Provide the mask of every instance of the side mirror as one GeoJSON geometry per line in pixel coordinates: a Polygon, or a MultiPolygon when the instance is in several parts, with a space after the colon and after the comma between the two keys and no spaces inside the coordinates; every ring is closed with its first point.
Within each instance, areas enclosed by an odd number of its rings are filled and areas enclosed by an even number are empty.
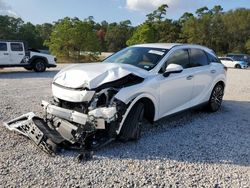
{"type": "Polygon", "coordinates": [[[164,77],[168,77],[170,74],[175,73],[179,73],[183,71],[183,67],[181,65],[173,64],[169,64],[166,68],[165,72],[163,74],[164,77]]]}

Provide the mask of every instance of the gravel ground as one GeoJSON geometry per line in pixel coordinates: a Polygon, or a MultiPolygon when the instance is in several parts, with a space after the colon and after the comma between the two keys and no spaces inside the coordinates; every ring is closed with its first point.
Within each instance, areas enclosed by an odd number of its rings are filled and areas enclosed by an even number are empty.
{"type": "Polygon", "coordinates": [[[171,118],[162,119],[151,126],[145,123],[141,141],[126,143],[115,142],[95,153],[93,160],[80,164],[75,161],[76,152],[65,151],[54,157],[50,157],[42,152],[24,137],[9,131],[2,126],[2,122],[31,111],[41,114],[40,103],[42,99],[49,100],[51,96],[51,89],[50,85],[53,77],[62,66],[56,69],[52,69],[45,73],[28,72],[20,68],[12,69],[0,69],[0,183],[0,187],[128,187],[250,187],[250,70],[238,70],[232,69],[228,71],[228,83],[222,109],[214,114],[202,112],[197,110],[183,113],[171,118]]]}

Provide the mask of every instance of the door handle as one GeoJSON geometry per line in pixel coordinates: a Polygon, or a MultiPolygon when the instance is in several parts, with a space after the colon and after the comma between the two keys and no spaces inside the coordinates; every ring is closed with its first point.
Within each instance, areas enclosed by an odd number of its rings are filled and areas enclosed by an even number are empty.
{"type": "Polygon", "coordinates": [[[215,72],[216,74],[216,70],[211,70],[210,72],[214,74],[215,72]]]}
{"type": "Polygon", "coordinates": [[[186,77],[187,80],[191,80],[194,76],[192,75],[188,75],[190,76],[186,77]]]}
{"type": "Polygon", "coordinates": [[[9,53],[5,53],[2,55],[9,55],[9,53]]]}
{"type": "Polygon", "coordinates": [[[23,53],[19,53],[18,55],[25,55],[23,53]]]}

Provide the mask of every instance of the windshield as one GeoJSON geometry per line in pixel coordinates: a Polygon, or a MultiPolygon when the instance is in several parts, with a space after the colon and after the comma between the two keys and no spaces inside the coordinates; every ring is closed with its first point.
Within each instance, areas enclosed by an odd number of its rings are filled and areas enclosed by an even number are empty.
{"type": "Polygon", "coordinates": [[[128,64],[133,65],[137,67],[142,68],[149,71],[149,70],[153,69],[166,54],[169,50],[160,48],[139,47],[138,47],[128,47],[118,52],[104,60],[103,62],[110,63],[117,63],[128,64]]]}

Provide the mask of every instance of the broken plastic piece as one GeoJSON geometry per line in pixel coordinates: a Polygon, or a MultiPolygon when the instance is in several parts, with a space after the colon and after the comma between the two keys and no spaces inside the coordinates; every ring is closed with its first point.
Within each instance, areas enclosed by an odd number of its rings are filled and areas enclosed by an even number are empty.
{"type": "Polygon", "coordinates": [[[64,140],[57,131],[54,130],[50,128],[44,120],[38,117],[32,112],[25,114],[15,119],[4,124],[9,130],[14,131],[14,130],[24,135],[32,140],[38,147],[44,151],[49,154],[54,154],[57,150],[57,144],[59,144],[64,140]]]}
{"type": "Polygon", "coordinates": [[[114,107],[101,107],[103,108],[98,108],[93,110],[88,113],[91,116],[95,116],[93,117],[99,118],[110,119],[114,117],[116,113],[116,108],[114,107]]]}

